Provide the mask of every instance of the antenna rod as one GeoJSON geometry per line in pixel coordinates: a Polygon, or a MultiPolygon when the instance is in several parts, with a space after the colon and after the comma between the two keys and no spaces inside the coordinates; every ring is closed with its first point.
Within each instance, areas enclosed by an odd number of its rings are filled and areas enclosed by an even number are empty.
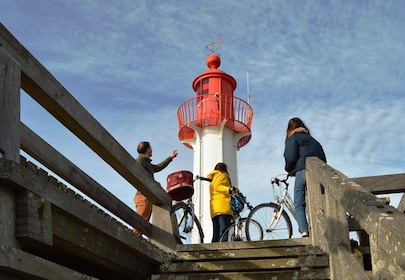
{"type": "Polygon", "coordinates": [[[247,93],[248,103],[250,106],[250,98],[249,83],[249,76],[247,71],[247,93]]]}

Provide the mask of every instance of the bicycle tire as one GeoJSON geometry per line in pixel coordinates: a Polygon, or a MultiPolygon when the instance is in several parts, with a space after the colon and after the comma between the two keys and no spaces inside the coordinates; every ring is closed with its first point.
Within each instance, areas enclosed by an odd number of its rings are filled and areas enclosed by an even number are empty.
{"type": "MultiPolygon", "coordinates": [[[[219,242],[241,241],[247,241],[249,240],[246,235],[246,230],[241,230],[242,234],[241,238],[237,238],[235,235],[235,222],[232,222],[224,231],[221,235],[219,242]]],[[[261,238],[263,238],[263,231],[262,231],[260,223],[254,220],[250,220],[250,223],[252,223],[251,228],[252,229],[256,227],[256,232],[260,232],[261,230],[261,238]]],[[[246,229],[246,223],[248,220],[248,218],[242,218],[241,221],[244,229],[245,228],[246,229]]]]}
{"type": "Polygon", "coordinates": [[[194,216],[191,209],[183,202],[179,202],[171,208],[171,218],[173,229],[173,233],[178,244],[196,244],[203,243],[203,237],[204,239],[203,231],[201,225],[196,216],[194,216]]]}
{"type": "Polygon", "coordinates": [[[246,225],[246,235],[249,240],[254,241],[268,240],[283,239],[287,239],[291,238],[293,229],[292,228],[292,224],[289,216],[284,209],[280,214],[280,206],[274,203],[270,202],[271,203],[264,203],[257,206],[250,212],[248,216],[248,220],[253,220],[257,221],[261,225],[262,231],[262,237],[257,233],[255,228],[251,227],[249,221],[246,225]],[[268,228],[270,224],[275,221],[276,218],[278,220],[275,226],[271,229],[268,228]]]}

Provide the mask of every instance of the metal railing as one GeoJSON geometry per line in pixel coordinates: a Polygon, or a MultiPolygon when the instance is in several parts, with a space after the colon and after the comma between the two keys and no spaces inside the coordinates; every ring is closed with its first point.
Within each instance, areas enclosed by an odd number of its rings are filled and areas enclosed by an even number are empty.
{"type": "MultiPolygon", "coordinates": [[[[181,140],[193,138],[194,136],[194,131],[190,125],[202,128],[210,126],[218,126],[225,120],[225,127],[231,129],[236,133],[246,133],[250,132],[253,118],[253,111],[250,105],[242,99],[229,94],[208,94],[194,97],[187,100],[181,104],[177,112],[179,128],[179,137],[181,140]]],[[[246,135],[239,140],[238,147],[239,148],[245,145],[250,141],[251,135],[246,135]]]]}

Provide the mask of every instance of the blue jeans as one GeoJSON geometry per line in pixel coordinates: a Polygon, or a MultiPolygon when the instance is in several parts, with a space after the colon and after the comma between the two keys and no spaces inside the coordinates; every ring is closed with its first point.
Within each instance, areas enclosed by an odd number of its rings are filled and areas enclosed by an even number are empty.
{"type": "MultiPolygon", "coordinates": [[[[212,242],[218,242],[221,235],[226,228],[230,225],[232,218],[232,216],[231,215],[223,214],[222,215],[218,215],[212,218],[213,228],[213,235],[212,242]]],[[[228,241],[226,240],[225,240],[223,241],[228,241]]]]}
{"type": "Polygon", "coordinates": [[[297,171],[295,175],[294,196],[294,203],[297,221],[300,233],[305,231],[308,232],[308,224],[306,214],[306,203],[305,198],[306,186],[305,169],[302,170],[298,171],[297,171]]]}

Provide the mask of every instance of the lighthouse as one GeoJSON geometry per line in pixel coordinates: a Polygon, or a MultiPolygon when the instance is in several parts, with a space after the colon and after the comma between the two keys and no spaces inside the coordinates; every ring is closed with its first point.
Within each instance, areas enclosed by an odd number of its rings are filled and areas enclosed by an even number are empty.
{"type": "MultiPolygon", "coordinates": [[[[194,175],[204,176],[214,169],[215,165],[220,161],[227,165],[232,185],[238,186],[237,151],[251,140],[251,127],[253,116],[253,111],[250,104],[233,95],[237,85],[235,78],[219,69],[221,62],[220,55],[215,52],[219,47],[215,48],[219,41],[211,44],[211,48],[207,47],[211,52],[206,59],[207,70],[195,78],[191,85],[196,95],[182,103],[177,112],[179,127],[178,135],[181,143],[193,150],[194,155],[193,164],[193,171],[194,175]]],[[[194,212],[200,222],[204,232],[204,243],[210,243],[213,230],[210,209],[209,182],[196,180],[194,184],[194,212]]]]}

